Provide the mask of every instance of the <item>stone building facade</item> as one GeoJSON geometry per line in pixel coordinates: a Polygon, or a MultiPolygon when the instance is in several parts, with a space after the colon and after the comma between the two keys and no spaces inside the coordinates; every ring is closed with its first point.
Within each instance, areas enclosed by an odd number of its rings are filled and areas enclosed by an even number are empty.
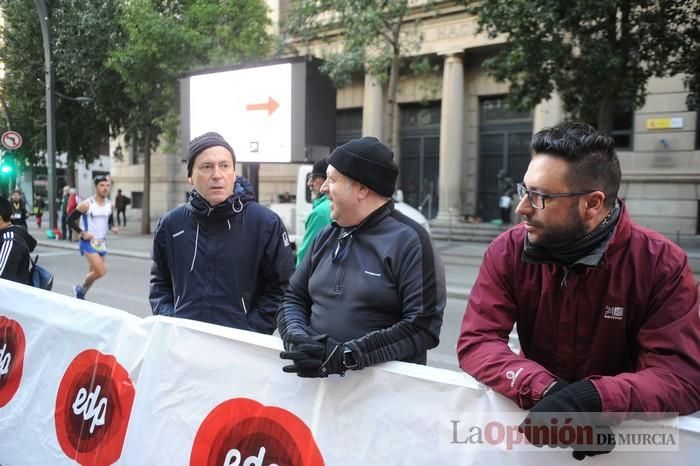
{"type": "MultiPolygon", "coordinates": [[[[557,94],[528,112],[512,112],[502,104],[509,87],[485,75],[480,63],[504,41],[475,34],[477,21],[463,10],[462,2],[438,1],[439,14],[421,18],[420,31],[424,37],[416,56],[428,57],[435,71],[419,76],[407,74],[400,77],[396,123],[393,128],[385,128],[385,88],[377,79],[370,75],[358,76],[351,84],[337,91],[336,140],[338,144],[363,134],[384,138],[392,130],[401,171],[399,185],[409,203],[421,207],[434,223],[460,221],[467,216],[479,217],[483,222],[497,218],[498,172],[502,169],[514,182],[521,179],[529,161],[528,145],[533,132],[566,118],[557,94]]],[[[635,109],[621,101],[614,133],[622,166],[623,184],[620,195],[626,200],[633,217],[638,222],[680,239],[700,234],[700,145],[698,113],[688,111],[685,102],[686,95],[681,76],[652,80],[648,84],[649,95],[644,107],[635,109]]],[[[182,154],[157,154],[153,156],[152,201],[151,212],[156,216],[182,202],[188,188],[182,154]]],[[[278,194],[295,191],[296,165],[260,165],[260,202],[274,202],[278,194]]],[[[139,195],[142,169],[137,160],[114,161],[112,170],[115,186],[139,195]]],[[[274,22],[289,8],[289,0],[269,1],[274,22]]],[[[308,52],[321,57],[326,43],[312,46],[308,52]]]]}

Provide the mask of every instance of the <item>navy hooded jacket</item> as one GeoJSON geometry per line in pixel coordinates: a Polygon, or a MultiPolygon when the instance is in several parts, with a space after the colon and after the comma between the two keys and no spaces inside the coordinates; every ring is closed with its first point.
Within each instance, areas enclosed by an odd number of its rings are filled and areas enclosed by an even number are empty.
{"type": "Polygon", "coordinates": [[[281,220],[275,213],[257,203],[247,180],[237,177],[233,195],[221,204],[213,208],[195,190],[191,193],[189,202],[170,211],[161,218],[155,231],[151,275],[150,302],[153,314],[187,318],[271,335],[275,328],[275,315],[294,268],[294,263],[287,233],[281,220]]]}

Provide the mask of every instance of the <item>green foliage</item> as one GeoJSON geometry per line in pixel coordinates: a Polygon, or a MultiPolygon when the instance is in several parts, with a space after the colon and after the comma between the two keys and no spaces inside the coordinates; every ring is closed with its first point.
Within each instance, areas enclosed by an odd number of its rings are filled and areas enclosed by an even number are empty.
{"type": "Polygon", "coordinates": [[[194,32],[194,38],[195,58],[192,65],[197,66],[208,66],[229,65],[261,57],[269,53],[272,41],[266,30],[270,23],[265,5],[261,1],[241,0],[226,0],[220,1],[198,0],[186,9],[186,26],[194,32]]]}
{"type": "Polygon", "coordinates": [[[124,93],[124,84],[120,76],[106,65],[113,45],[123,33],[118,19],[120,0],[105,0],[98,2],[86,0],[63,0],[54,3],[51,13],[51,22],[53,34],[52,53],[57,95],[56,103],[57,115],[57,146],[68,152],[70,160],[76,161],[80,159],[90,163],[99,153],[100,146],[105,143],[110,135],[116,136],[126,117],[128,102],[124,93]],[[81,103],[61,97],[61,95],[90,97],[93,102],[81,103]]]}
{"type": "Polygon", "coordinates": [[[700,1],[696,1],[681,2],[680,8],[684,10],[683,14],[690,20],[677,26],[677,32],[681,38],[681,46],[679,51],[673,64],[673,72],[686,73],[685,84],[689,92],[686,102],[689,110],[700,110],[700,1]]]}
{"type": "MultiPolygon", "coordinates": [[[[163,132],[174,140],[179,122],[178,76],[183,72],[194,67],[230,64],[261,56],[269,51],[270,39],[265,30],[269,23],[264,4],[258,0],[56,0],[49,2],[54,76],[57,152],[68,151],[69,163],[82,159],[89,162],[97,156],[99,147],[108,137],[126,131],[128,137],[142,141],[145,133],[149,134],[149,149],[154,148],[163,132]],[[91,97],[92,102],[87,104],[59,97],[63,95],[91,97]]],[[[5,129],[11,127],[23,135],[24,145],[19,151],[22,158],[32,165],[42,164],[44,158],[36,155],[46,148],[45,121],[44,57],[40,25],[35,2],[31,0],[1,0],[6,23],[1,32],[4,43],[0,55],[6,71],[5,79],[1,82],[2,109],[0,121],[5,129]]]]}
{"type": "Polygon", "coordinates": [[[339,32],[337,28],[342,28],[339,50],[330,48],[325,51],[323,57],[325,61],[323,71],[333,80],[338,88],[351,82],[353,72],[364,70],[383,79],[387,79],[393,57],[407,55],[416,49],[421,39],[418,34],[402,36],[401,31],[405,27],[404,20],[410,9],[408,0],[387,1],[379,0],[302,0],[295,3],[286,24],[286,33],[296,41],[305,44],[339,32]]]}
{"type": "Polygon", "coordinates": [[[46,147],[44,97],[44,86],[36,79],[44,76],[44,64],[40,26],[34,1],[26,0],[5,1],[2,5],[5,23],[1,31],[4,46],[0,48],[0,57],[5,69],[5,78],[0,81],[3,111],[2,113],[3,129],[13,129],[23,136],[23,146],[15,151],[16,157],[31,166],[40,163],[36,153],[46,147]]]}
{"type": "MultiPolygon", "coordinates": [[[[321,70],[331,78],[337,89],[351,83],[353,73],[362,70],[386,83],[387,111],[384,127],[393,129],[399,70],[405,58],[418,50],[423,37],[418,32],[420,12],[435,11],[433,1],[427,1],[421,6],[412,6],[408,0],[300,0],[294,4],[286,23],[285,41],[290,45],[292,40],[308,47],[309,43],[330,41],[333,45],[323,52],[324,63],[321,70]],[[414,16],[407,21],[409,14],[414,16]]],[[[390,130],[383,141],[390,147],[394,147],[393,134],[390,130]]]]}
{"type": "MultiPolygon", "coordinates": [[[[51,3],[50,18],[52,41],[52,64],[54,71],[56,152],[67,152],[69,164],[82,160],[89,162],[96,158],[101,144],[105,142],[109,134],[110,122],[121,118],[124,101],[118,75],[105,68],[106,56],[111,47],[111,39],[119,32],[114,21],[118,0],[95,2],[84,0],[64,0],[51,3]],[[62,96],[87,96],[93,99],[92,104],[78,103],[62,96]]],[[[2,33],[5,44],[0,54],[7,72],[2,85],[3,102],[6,109],[5,118],[11,126],[23,136],[24,144],[19,151],[26,164],[35,166],[43,164],[44,159],[39,153],[46,149],[46,123],[43,44],[39,19],[35,2],[31,0],[4,1],[5,24],[2,33]]]]}
{"type": "Polygon", "coordinates": [[[671,64],[680,59],[678,53],[683,42],[683,31],[692,26],[684,6],[687,2],[675,0],[580,0],[565,2],[554,0],[488,0],[469,7],[471,13],[478,15],[479,28],[490,36],[505,35],[507,42],[496,56],[483,64],[496,80],[510,82],[509,104],[517,109],[529,110],[556,90],[561,96],[567,111],[574,116],[597,124],[601,130],[609,131],[612,127],[613,104],[621,96],[633,97],[636,106],[641,106],[646,98],[645,86],[650,77],[667,75],[671,69],[671,64]]]}
{"type": "Polygon", "coordinates": [[[125,91],[132,104],[130,114],[123,125],[129,139],[134,137],[151,150],[158,145],[159,137],[164,134],[171,146],[176,144],[179,124],[179,90],[178,79],[181,74],[193,68],[217,65],[232,64],[262,56],[268,52],[271,41],[265,30],[269,22],[264,4],[259,0],[196,0],[184,1],[148,0],[132,0],[124,4],[121,23],[125,33],[112,50],[108,65],[119,74],[126,84],[125,91]]]}

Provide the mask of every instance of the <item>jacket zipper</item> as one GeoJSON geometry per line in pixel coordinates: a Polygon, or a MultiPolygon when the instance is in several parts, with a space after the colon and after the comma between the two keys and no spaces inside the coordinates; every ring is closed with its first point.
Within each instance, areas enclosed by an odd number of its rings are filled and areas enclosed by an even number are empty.
{"type": "Polygon", "coordinates": [[[563,277],[560,283],[560,286],[563,290],[563,288],[567,288],[567,280],[569,272],[570,269],[567,267],[563,267],[563,271],[564,271],[563,277]]]}
{"type": "Polygon", "coordinates": [[[246,314],[248,313],[245,302],[243,297],[241,297],[241,300],[244,312],[246,314]]]}

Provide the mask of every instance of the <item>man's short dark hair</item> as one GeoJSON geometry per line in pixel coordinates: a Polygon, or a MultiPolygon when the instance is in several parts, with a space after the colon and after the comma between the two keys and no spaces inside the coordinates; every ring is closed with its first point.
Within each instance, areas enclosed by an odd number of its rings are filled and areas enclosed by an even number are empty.
{"type": "Polygon", "coordinates": [[[534,135],[531,144],[532,155],[539,154],[544,154],[563,159],[568,163],[569,178],[568,183],[572,191],[585,191],[593,189],[603,191],[606,197],[605,202],[605,207],[612,207],[617,197],[621,180],[621,171],[618,157],[615,151],[613,138],[602,134],[588,124],[577,121],[565,121],[554,126],[545,128],[534,135]]]}
{"type": "Polygon", "coordinates": [[[0,216],[5,222],[9,222],[11,218],[12,211],[12,207],[10,201],[4,197],[0,197],[0,216]]]}

